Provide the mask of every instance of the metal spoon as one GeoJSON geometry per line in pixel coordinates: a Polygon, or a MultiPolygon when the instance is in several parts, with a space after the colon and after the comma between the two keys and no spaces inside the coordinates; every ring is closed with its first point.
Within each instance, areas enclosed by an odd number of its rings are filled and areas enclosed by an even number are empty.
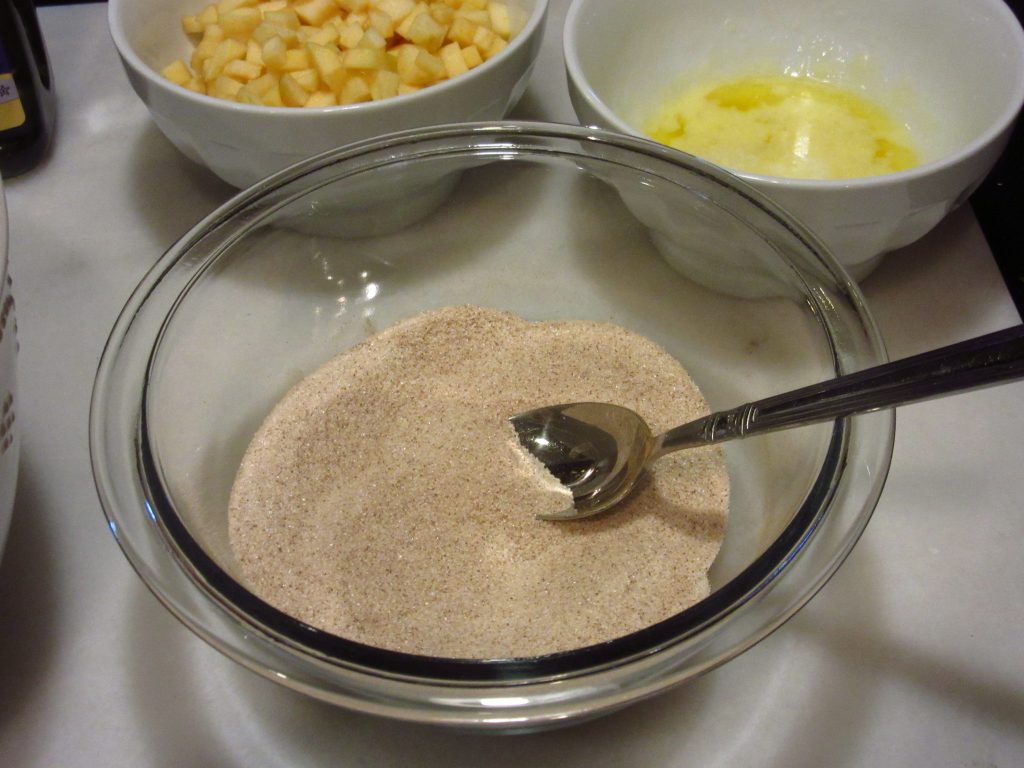
{"type": "Polygon", "coordinates": [[[583,402],[542,407],[513,416],[511,422],[522,445],[539,459],[573,494],[574,505],[560,513],[540,515],[545,520],[574,520],[588,517],[613,507],[631,491],[646,465],[671,452],[862,413],[951,394],[1024,377],[1024,324],[1014,327],[719,412],[707,416],[654,436],[646,422],[631,409],[605,403],[583,402]]]}

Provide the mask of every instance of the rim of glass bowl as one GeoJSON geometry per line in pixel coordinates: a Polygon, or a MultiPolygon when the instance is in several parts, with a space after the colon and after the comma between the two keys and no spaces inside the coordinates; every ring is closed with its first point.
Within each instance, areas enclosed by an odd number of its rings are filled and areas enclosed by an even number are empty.
{"type": "MultiPolygon", "coordinates": [[[[718,168],[647,141],[592,128],[528,122],[495,122],[441,126],[402,132],[324,153],[284,170],[243,191],[198,223],[160,258],[132,294],[111,331],[97,373],[90,413],[90,445],[95,481],[108,524],[129,562],[158,599],[192,631],[233,659],[262,674],[329,700],[346,700],[346,696],[267,663],[267,653],[294,652],[320,674],[343,670],[398,681],[447,686],[518,686],[608,672],[674,647],[687,657],[700,646],[703,634],[726,620],[779,580],[801,556],[835,503],[845,468],[851,460],[852,418],[836,421],[814,488],[780,536],[740,573],[695,606],[645,629],[600,644],[539,657],[512,659],[453,659],[422,656],[368,646],[311,627],[266,604],[227,574],[199,545],[175,511],[147,436],[148,378],[164,332],[182,298],[239,234],[314,187],[290,190],[288,186],[314,172],[338,166],[346,172],[319,178],[325,184],[372,167],[445,154],[466,156],[486,152],[519,157],[553,155],[611,162],[607,156],[587,155],[587,149],[622,153],[651,173],[675,167],[709,180],[764,212],[798,239],[848,302],[860,324],[869,356],[884,360],[882,341],[857,288],[815,238],[752,188],[718,168]],[[196,597],[203,610],[214,608],[234,631],[231,637],[207,628],[196,607],[196,597]],[[155,308],[149,303],[158,285],[176,270],[174,298],[155,308]],[[188,260],[189,251],[201,242],[215,246],[203,260],[188,260]],[[108,438],[120,444],[122,451],[107,451],[108,438]],[[127,523],[143,522],[138,538],[127,523]],[[177,568],[167,568],[168,553],[177,568]]],[[[889,411],[869,487],[861,490],[854,521],[827,563],[787,604],[761,621],[757,629],[700,664],[699,672],[715,667],[759,641],[787,620],[820,589],[849,553],[872,514],[888,470],[895,424],[889,411]]],[[[808,289],[808,302],[831,343],[834,366],[845,372],[830,323],[829,297],[808,289]]],[[[693,673],[678,671],[642,683],[653,691],[693,673]]],[[[620,685],[600,693],[609,702],[624,697],[620,685]]],[[[356,708],[389,710],[389,706],[362,700],[356,708]]],[[[469,716],[464,711],[450,719],[462,720],[469,716]]]]}

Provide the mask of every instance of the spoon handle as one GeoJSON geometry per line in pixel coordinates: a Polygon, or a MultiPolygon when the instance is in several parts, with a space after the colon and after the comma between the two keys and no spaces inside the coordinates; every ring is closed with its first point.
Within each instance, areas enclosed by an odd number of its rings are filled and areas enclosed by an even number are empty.
{"type": "Polygon", "coordinates": [[[669,452],[792,427],[800,426],[938,397],[1024,377],[1024,324],[881,365],[719,412],[670,430],[657,437],[651,459],[669,452]]]}

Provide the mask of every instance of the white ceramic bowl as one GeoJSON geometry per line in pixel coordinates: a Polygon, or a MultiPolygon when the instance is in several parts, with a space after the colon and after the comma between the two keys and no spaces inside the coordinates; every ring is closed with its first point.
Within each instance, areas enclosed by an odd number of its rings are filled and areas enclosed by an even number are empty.
{"type": "Polygon", "coordinates": [[[670,0],[573,0],[564,29],[564,49],[572,103],[581,122],[636,135],[667,92],[688,77],[728,77],[760,72],[803,72],[864,91],[912,129],[926,162],[916,168],[884,176],[846,180],[800,180],[737,172],[818,234],[855,279],[867,275],[884,253],[920,238],[973,192],[1002,152],[1024,99],[1024,32],[1003,0],[692,0],[683,3],[670,0]]]}
{"type": "Polygon", "coordinates": [[[236,187],[244,187],[311,155],[357,141],[400,130],[451,122],[500,119],[508,113],[524,92],[541,42],[548,0],[515,0],[530,16],[524,28],[500,54],[469,72],[416,93],[376,102],[334,107],[302,109],[249,106],[194,93],[163,78],[158,71],[176,58],[189,59],[189,43],[181,30],[180,18],[203,9],[204,0],[109,0],[108,13],[111,34],[131,84],[149,110],[156,125],[180,151],[236,187]]]}
{"type": "Polygon", "coordinates": [[[2,554],[12,513],[16,484],[19,453],[19,439],[15,413],[17,337],[11,281],[8,271],[8,237],[6,209],[2,183],[0,181],[0,554],[2,554]]]}

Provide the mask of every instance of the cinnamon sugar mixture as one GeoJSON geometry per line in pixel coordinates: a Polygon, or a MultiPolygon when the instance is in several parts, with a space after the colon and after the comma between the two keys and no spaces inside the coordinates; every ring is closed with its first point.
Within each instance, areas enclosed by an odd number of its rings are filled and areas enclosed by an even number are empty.
{"type": "Polygon", "coordinates": [[[589,400],[615,402],[638,410],[657,432],[708,412],[690,377],[671,356],[651,341],[615,325],[586,322],[528,322],[508,313],[465,306],[427,312],[395,325],[340,355],[294,387],[272,411],[250,444],[233,486],[229,514],[231,541],[247,585],[264,600],[300,620],[349,639],[384,648],[445,657],[489,658],[533,656],[594,644],[637,630],[674,614],[708,594],[707,571],[720,546],[725,528],[729,484],[718,448],[684,451],[660,459],[638,491],[610,514],[573,522],[539,522],[534,513],[563,509],[572,497],[518,446],[508,416],[544,404],[589,400]]]}

